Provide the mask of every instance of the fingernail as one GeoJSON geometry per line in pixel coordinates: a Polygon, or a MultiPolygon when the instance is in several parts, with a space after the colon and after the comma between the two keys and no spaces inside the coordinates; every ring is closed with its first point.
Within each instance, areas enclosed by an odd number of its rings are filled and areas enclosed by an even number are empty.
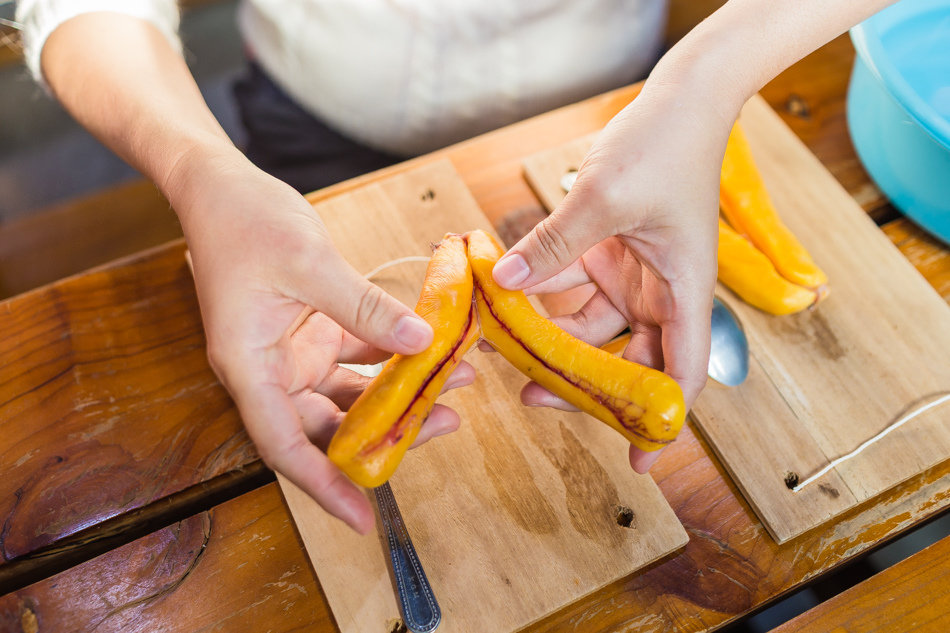
{"type": "Polygon", "coordinates": [[[493,276],[496,282],[505,287],[511,287],[525,280],[530,275],[530,270],[524,258],[519,254],[515,254],[502,258],[495,266],[493,270],[493,276]]]}
{"type": "Polygon", "coordinates": [[[413,349],[418,349],[423,348],[429,344],[434,336],[431,327],[419,317],[409,316],[404,316],[399,319],[396,325],[394,332],[397,341],[402,344],[413,349]]]}
{"type": "Polygon", "coordinates": [[[360,535],[367,535],[373,526],[373,522],[366,518],[360,516],[357,511],[350,509],[349,518],[346,523],[360,535]]]}

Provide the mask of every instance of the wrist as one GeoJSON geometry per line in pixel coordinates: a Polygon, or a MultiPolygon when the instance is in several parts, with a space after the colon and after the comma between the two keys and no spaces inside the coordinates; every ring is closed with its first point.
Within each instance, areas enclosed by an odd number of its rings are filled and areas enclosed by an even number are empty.
{"type": "Polygon", "coordinates": [[[187,237],[190,227],[194,222],[195,211],[203,206],[203,198],[210,189],[215,189],[216,175],[233,173],[235,169],[251,165],[241,152],[229,142],[215,136],[205,135],[178,140],[164,155],[157,165],[155,174],[149,174],[177,214],[187,237]]]}
{"type": "Polygon", "coordinates": [[[715,31],[703,31],[697,28],[668,51],[658,63],[646,81],[643,92],[652,98],[664,100],[667,107],[701,113],[703,119],[708,120],[712,119],[718,127],[731,128],[744,104],[759,89],[756,83],[736,60],[735,46],[731,42],[722,40],[715,31]]]}

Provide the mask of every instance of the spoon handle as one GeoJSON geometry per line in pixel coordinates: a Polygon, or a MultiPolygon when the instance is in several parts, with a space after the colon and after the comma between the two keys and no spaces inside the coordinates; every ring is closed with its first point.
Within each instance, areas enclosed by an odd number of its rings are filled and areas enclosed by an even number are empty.
{"type": "Polygon", "coordinates": [[[374,489],[375,496],[390,549],[390,555],[405,625],[412,633],[430,633],[438,627],[441,621],[441,612],[407,531],[391,488],[388,482],[374,489]]]}

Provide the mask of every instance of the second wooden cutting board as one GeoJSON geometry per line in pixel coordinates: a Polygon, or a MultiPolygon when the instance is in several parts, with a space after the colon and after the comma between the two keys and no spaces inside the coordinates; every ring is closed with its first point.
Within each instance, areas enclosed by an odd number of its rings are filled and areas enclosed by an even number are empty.
{"type": "MultiPolygon", "coordinates": [[[[615,432],[589,416],[522,407],[517,394],[526,380],[498,355],[472,351],[467,357],[479,374],[473,386],[451,392],[439,399],[461,413],[462,429],[410,452],[390,482],[443,612],[441,631],[515,631],[687,544],[687,534],[650,477],[636,475],[629,467],[626,442],[615,432]],[[617,522],[623,512],[628,526],[617,522]]],[[[431,254],[429,243],[438,242],[445,233],[492,228],[450,163],[442,161],[335,198],[316,206],[341,251],[359,271],[369,271],[381,263],[404,256],[431,254]]],[[[340,629],[345,633],[397,631],[399,614],[388,566],[388,547],[377,534],[361,537],[328,515],[300,491],[281,478],[281,486],[340,629]]],[[[422,285],[425,264],[408,264],[382,272],[375,282],[407,304],[414,305],[422,285]]]]}
{"type": "MultiPolygon", "coordinates": [[[[910,410],[950,390],[950,307],[889,241],[833,177],[759,96],[744,107],[741,120],[767,187],[783,220],[805,245],[830,278],[831,295],[815,309],[783,317],[770,316],[746,304],[722,287],[720,294],[738,314],[749,336],[752,355],[749,379],[737,388],[724,387],[710,380],[691,413],[740,488],[776,540],[782,543],[950,457],[950,404],[926,412],[798,493],[788,489],[786,476],[804,479],[839,456],[845,455],[910,410]]],[[[565,195],[558,181],[568,169],[578,169],[594,138],[590,136],[526,159],[525,174],[546,207],[552,210],[565,195]]]]}

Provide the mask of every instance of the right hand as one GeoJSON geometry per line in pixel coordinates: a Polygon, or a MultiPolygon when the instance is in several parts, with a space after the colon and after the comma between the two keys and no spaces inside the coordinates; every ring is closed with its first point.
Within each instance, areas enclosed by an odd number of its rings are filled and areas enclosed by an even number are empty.
{"type": "MultiPolygon", "coordinates": [[[[701,95],[677,86],[655,85],[648,81],[641,94],[609,123],[584,159],[573,187],[556,209],[497,262],[492,275],[502,287],[534,293],[559,292],[593,282],[597,291],[576,314],[555,319],[559,326],[596,347],[604,344],[628,326],[633,334],[623,354],[623,358],[666,372],[681,386],[687,408],[692,406],[706,382],[710,340],[710,322],[717,268],[719,171],[726,142],[737,112],[709,107],[701,95]]],[[[524,404],[573,409],[568,403],[533,383],[521,393],[524,404]]],[[[646,452],[631,446],[629,455],[632,468],[644,474],[661,452],[646,452]]]]}
{"type": "MultiPolygon", "coordinates": [[[[210,364],[234,398],[248,432],[265,463],[310,495],[326,510],[363,534],[373,527],[373,514],[366,496],[337,469],[322,452],[348,408],[370,380],[341,367],[337,363],[376,363],[388,356],[387,352],[410,354],[425,350],[433,340],[432,328],[413,311],[364,278],[346,262],[333,245],[325,227],[309,203],[293,189],[256,168],[233,147],[223,145],[212,150],[204,146],[181,157],[166,188],[182,222],[194,263],[196,286],[206,332],[210,364]],[[295,331],[290,329],[303,313],[315,310],[295,331]]],[[[460,420],[455,412],[438,404],[420,431],[416,444],[457,429],[460,420]]],[[[473,367],[463,362],[446,384],[446,390],[473,382],[473,367]]]]}

